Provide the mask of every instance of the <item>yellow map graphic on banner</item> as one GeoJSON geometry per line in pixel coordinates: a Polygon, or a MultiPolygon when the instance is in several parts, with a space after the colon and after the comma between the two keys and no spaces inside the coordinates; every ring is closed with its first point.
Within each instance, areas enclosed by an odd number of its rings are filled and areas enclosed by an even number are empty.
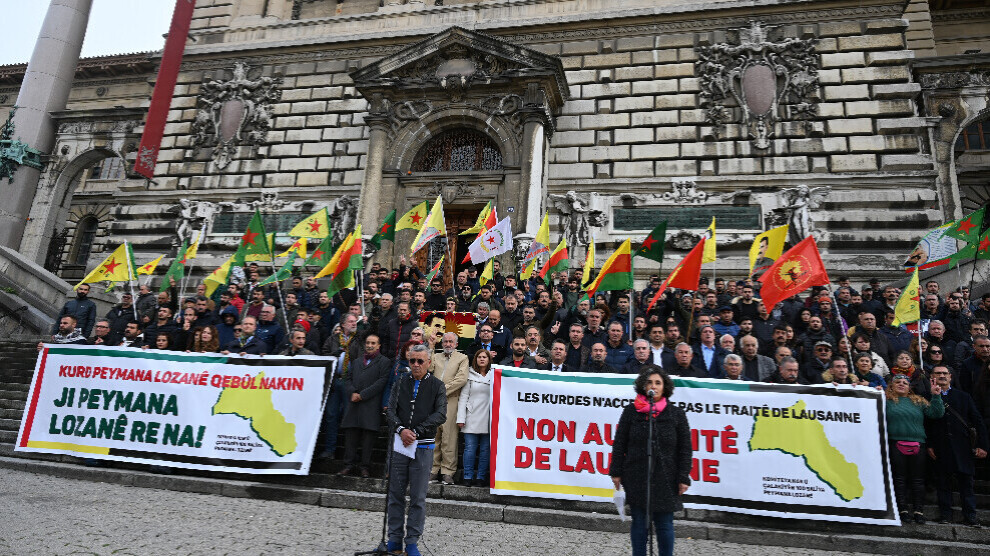
{"type": "Polygon", "coordinates": [[[288,422],[282,413],[274,407],[271,389],[262,388],[264,373],[262,372],[253,378],[252,388],[235,387],[223,389],[213,408],[213,415],[224,414],[232,414],[250,421],[251,427],[261,440],[265,443],[279,456],[284,456],[295,451],[297,447],[295,424],[288,422]]]}
{"type": "Polygon", "coordinates": [[[785,409],[786,417],[766,417],[759,414],[755,419],[753,433],[749,443],[750,450],[777,450],[803,459],[806,466],[835,491],[837,495],[845,501],[850,501],[862,497],[864,490],[857,465],[848,461],[844,455],[832,445],[825,433],[823,425],[813,414],[802,400],[785,409]]]}

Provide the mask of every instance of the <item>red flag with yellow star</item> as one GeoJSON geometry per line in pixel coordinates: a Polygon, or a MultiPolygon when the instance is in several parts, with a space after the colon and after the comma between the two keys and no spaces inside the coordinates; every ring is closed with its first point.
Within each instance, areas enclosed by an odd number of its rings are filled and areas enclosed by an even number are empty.
{"type": "Polygon", "coordinates": [[[758,280],[764,284],[760,291],[762,300],[768,311],[772,311],[776,304],[813,286],[827,285],[830,281],[813,236],[809,236],[782,255],[758,280]]]}
{"type": "Polygon", "coordinates": [[[288,235],[296,237],[317,238],[321,239],[327,237],[330,233],[329,221],[327,208],[324,208],[301,221],[290,230],[288,235]]]}

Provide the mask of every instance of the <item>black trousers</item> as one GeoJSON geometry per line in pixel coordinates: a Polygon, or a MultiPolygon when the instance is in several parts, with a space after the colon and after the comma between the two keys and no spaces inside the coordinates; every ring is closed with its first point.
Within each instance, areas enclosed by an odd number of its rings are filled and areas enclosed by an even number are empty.
{"type": "Polygon", "coordinates": [[[904,512],[908,511],[923,512],[924,499],[925,493],[924,487],[925,465],[927,456],[925,444],[921,444],[919,452],[911,456],[904,455],[897,449],[896,441],[892,441],[889,448],[891,464],[893,468],[893,480],[899,511],[904,512]]]}
{"type": "Polygon", "coordinates": [[[961,505],[964,518],[974,520],[976,516],[976,501],[974,491],[974,477],[968,474],[936,471],[935,475],[937,496],[941,516],[950,519],[952,514],[953,491],[950,478],[954,475],[959,489],[961,505]]]}
{"type": "Polygon", "coordinates": [[[356,465],[359,463],[357,454],[359,443],[361,447],[361,455],[360,466],[367,467],[371,464],[372,449],[377,435],[377,431],[355,428],[349,428],[345,430],[345,459],[346,465],[356,465]]]}

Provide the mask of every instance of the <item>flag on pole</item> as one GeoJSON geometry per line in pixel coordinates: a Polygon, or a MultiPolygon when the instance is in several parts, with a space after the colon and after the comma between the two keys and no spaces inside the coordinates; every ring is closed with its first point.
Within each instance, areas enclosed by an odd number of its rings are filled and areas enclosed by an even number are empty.
{"type": "Polygon", "coordinates": [[[783,252],[789,229],[789,225],[784,225],[764,232],[756,236],[749,250],[750,276],[758,276],[765,272],[783,252]]]}
{"type": "Polygon", "coordinates": [[[423,201],[404,214],[396,223],[395,230],[398,231],[406,229],[411,229],[420,230],[422,227],[427,215],[428,207],[427,201],[423,201]]]}
{"type": "Polygon", "coordinates": [[[428,274],[426,278],[426,282],[428,285],[432,282],[433,278],[437,275],[444,261],[445,256],[444,254],[441,258],[431,270],[428,274]]]}
{"type": "Polygon", "coordinates": [[[481,211],[475,223],[472,227],[463,231],[458,235],[467,235],[473,233],[482,233],[487,229],[486,222],[492,211],[492,204],[490,200],[481,211]]]}
{"type": "Polygon", "coordinates": [[[903,324],[907,324],[919,321],[921,317],[920,311],[921,305],[919,291],[919,272],[916,266],[912,276],[907,285],[902,292],[895,306],[894,312],[895,316],[892,325],[896,327],[903,324]]]}
{"type": "Polygon", "coordinates": [[[186,255],[188,248],[187,241],[183,242],[171,263],[162,280],[159,291],[161,292],[169,290],[170,284],[170,278],[177,282],[183,279],[185,275],[184,272],[185,269],[186,255]]]}
{"type": "Polygon", "coordinates": [[[716,219],[713,215],[712,221],[705,234],[705,247],[703,255],[702,263],[708,263],[716,261],[716,219]]]}
{"type": "MultiPolygon", "coordinates": [[[[479,229],[476,239],[488,230],[494,228],[498,222],[496,207],[492,207],[488,212],[479,229]]],[[[469,249],[468,251],[463,259],[461,264],[466,264],[471,261],[471,254],[469,249]]]]}
{"type": "Polygon", "coordinates": [[[273,283],[283,281],[291,276],[295,261],[298,257],[297,253],[293,251],[290,255],[288,260],[279,269],[276,273],[266,278],[258,283],[258,287],[264,286],[273,283]]]}
{"type": "Polygon", "coordinates": [[[976,246],[977,250],[976,258],[984,260],[990,260],[990,230],[989,230],[981,236],[979,242],[976,246]]]}
{"type": "Polygon", "coordinates": [[[665,220],[658,224],[643,241],[635,256],[641,256],[662,263],[664,255],[664,247],[667,223],[665,220]]]}
{"type": "Polygon", "coordinates": [[[359,224],[352,233],[348,235],[326,267],[317,274],[316,279],[330,274],[331,280],[327,293],[331,297],[341,290],[354,287],[355,283],[353,270],[363,268],[363,260],[362,256],[363,248],[361,236],[361,227],[359,224]]]}
{"type": "Polygon", "coordinates": [[[392,210],[386,217],[379,229],[369,241],[377,249],[381,250],[381,241],[384,239],[394,243],[394,240],[396,228],[396,211],[392,210]]]}
{"type": "Polygon", "coordinates": [[[323,209],[309,216],[298,223],[289,231],[288,235],[293,237],[314,238],[324,238],[331,234],[328,210],[325,206],[323,209]]]}
{"type": "Polygon", "coordinates": [[[324,238],[305,262],[303,266],[304,268],[311,265],[315,265],[323,268],[329,262],[333,255],[332,242],[332,237],[330,236],[324,238]]]}
{"type": "Polygon", "coordinates": [[[946,233],[957,223],[949,222],[930,231],[922,238],[902,265],[905,267],[905,272],[912,272],[915,266],[923,270],[950,263],[958,251],[956,239],[946,233]]]}
{"type": "Polygon", "coordinates": [[[520,274],[520,279],[524,281],[530,279],[538,261],[535,259],[524,265],[523,270],[520,274]]]}
{"type": "Polygon", "coordinates": [[[512,248],[513,240],[511,228],[511,218],[507,217],[490,229],[482,234],[468,247],[472,263],[479,264],[488,260],[498,255],[506,252],[512,248]]]}
{"type": "Polygon", "coordinates": [[[196,241],[190,245],[187,249],[184,257],[185,261],[196,258],[201,238],[201,234],[196,241]]]}
{"type": "Polygon", "coordinates": [[[245,232],[240,238],[240,242],[234,256],[233,266],[238,266],[243,267],[246,260],[249,255],[260,255],[263,257],[267,256],[269,261],[271,256],[271,247],[268,241],[265,240],[268,238],[260,212],[256,209],[245,232]]]}
{"type": "Polygon", "coordinates": [[[540,270],[539,275],[549,285],[552,280],[552,274],[565,270],[569,268],[569,257],[566,242],[566,238],[562,238],[560,242],[550,256],[548,260],[540,270]]]}
{"type": "Polygon", "coordinates": [[[534,259],[539,255],[550,252],[549,247],[549,213],[547,211],[534,239],[530,246],[523,262],[528,262],[534,259]]]}
{"type": "Polygon", "coordinates": [[[130,245],[125,242],[116,249],[78,283],[73,289],[77,288],[79,285],[103,281],[118,282],[128,282],[136,278],[133,273],[133,256],[130,245]]]}
{"type": "Polygon", "coordinates": [[[647,312],[651,311],[653,307],[667,288],[672,287],[692,291],[697,291],[701,274],[701,269],[706,240],[703,236],[697,245],[683,258],[663,282],[652,298],[647,308],[647,312]]]}
{"type": "Polygon", "coordinates": [[[983,230],[984,218],[986,207],[983,207],[954,223],[946,232],[948,236],[965,241],[968,243],[977,243],[983,230]]]}
{"type": "Polygon", "coordinates": [[[591,277],[595,264],[595,245],[593,237],[591,237],[587,250],[585,261],[583,267],[582,283],[581,284],[582,289],[586,289],[587,285],[591,282],[591,277]]]}
{"type": "Polygon", "coordinates": [[[208,297],[212,296],[217,287],[228,283],[230,269],[232,265],[234,257],[232,256],[203,280],[206,287],[205,295],[208,297]]]}
{"type": "Polygon", "coordinates": [[[139,275],[152,275],[160,262],[161,262],[165,255],[164,254],[136,269],[136,273],[139,275]]]}
{"type": "Polygon", "coordinates": [[[300,237],[284,252],[276,256],[276,258],[282,258],[290,256],[301,258],[305,260],[307,256],[307,238],[303,237],[300,237]]]}
{"type": "MultiPolygon", "coordinates": [[[[479,283],[482,287],[490,281],[493,280],[494,275],[493,266],[494,259],[489,259],[485,266],[483,271],[479,278],[479,283]]],[[[477,293],[474,295],[477,296],[477,293]]]]}
{"type": "Polygon", "coordinates": [[[446,236],[446,229],[442,203],[442,198],[439,194],[429,213],[423,226],[419,231],[411,247],[411,253],[414,254],[425,246],[436,237],[446,236]]]}
{"type": "Polygon", "coordinates": [[[812,236],[808,236],[781,256],[758,280],[763,283],[760,293],[766,309],[770,312],[781,301],[799,293],[812,286],[826,285],[830,282],[815,241],[812,236]]]}
{"type": "Polygon", "coordinates": [[[593,299],[598,291],[606,291],[623,290],[633,288],[633,277],[631,247],[631,242],[627,238],[607,260],[596,278],[586,290],[590,299],[593,299]]]}

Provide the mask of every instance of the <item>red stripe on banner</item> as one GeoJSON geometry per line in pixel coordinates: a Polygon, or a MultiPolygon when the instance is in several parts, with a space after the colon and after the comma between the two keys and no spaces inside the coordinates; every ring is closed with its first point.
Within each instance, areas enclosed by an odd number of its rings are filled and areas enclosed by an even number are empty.
{"type": "Polygon", "coordinates": [[[34,389],[32,398],[29,406],[27,415],[24,421],[24,433],[19,446],[23,448],[27,447],[35,413],[40,394],[47,357],[48,352],[48,348],[44,348],[42,352],[42,358],[41,363],[34,379],[34,389]]]}
{"type": "Polygon", "coordinates": [[[134,167],[134,171],[150,180],[154,178],[154,171],[179,71],[195,5],[195,0],[177,0],[173,15],[148,113],[140,146],[134,167]]]}
{"type": "Polygon", "coordinates": [[[494,488],[496,473],[497,449],[498,427],[499,420],[498,419],[500,404],[501,374],[501,369],[495,369],[493,389],[494,398],[493,405],[493,409],[490,414],[491,421],[490,448],[489,478],[490,488],[494,488]]]}

